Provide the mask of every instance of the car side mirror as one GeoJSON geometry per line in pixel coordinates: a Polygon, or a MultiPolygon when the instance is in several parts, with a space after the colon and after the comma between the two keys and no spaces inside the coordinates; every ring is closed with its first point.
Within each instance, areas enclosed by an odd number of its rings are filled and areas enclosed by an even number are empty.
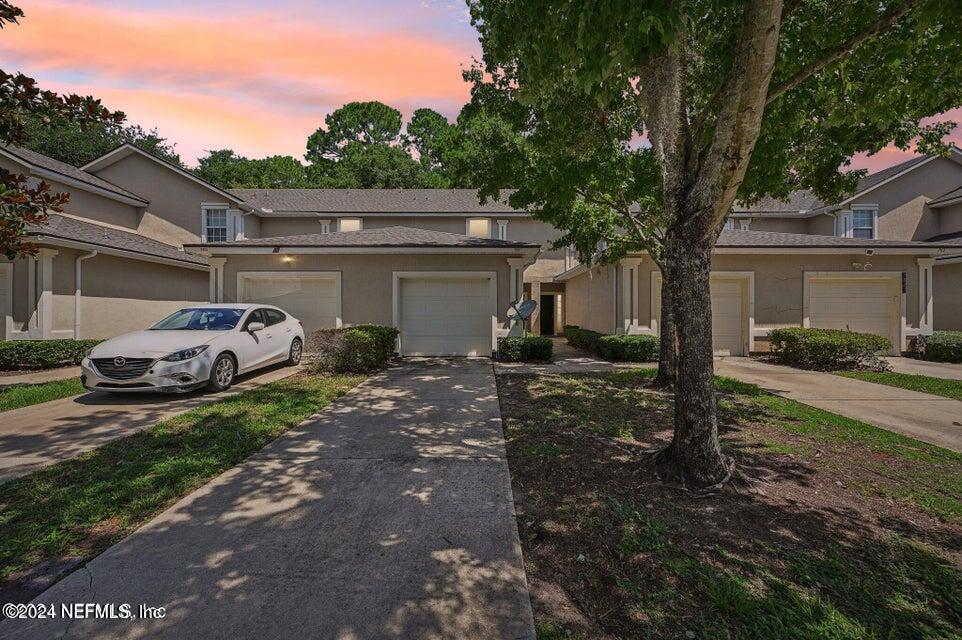
{"type": "Polygon", "coordinates": [[[247,331],[251,333],[254,333],[265,329],[265,324],[261,322],[253,322],[248,325],[247,331]]]}

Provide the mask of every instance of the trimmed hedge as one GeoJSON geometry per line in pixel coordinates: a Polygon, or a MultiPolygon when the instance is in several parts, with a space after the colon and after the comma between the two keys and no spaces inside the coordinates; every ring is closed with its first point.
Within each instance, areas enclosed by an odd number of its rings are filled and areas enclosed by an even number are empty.
{"type": "Polygon", "coordinates": [[[307,350],[309,354],[309,370],[331,372],[369,372],[382,367],[394,356],[397,337],[399,332],[396,328],[376,325],[360,325],[352,327],[337,329],[323,329],[316,331],[311,335],[307,350]]]}
{"type": "Polygon", "coordinates": [[[650,335],[605,335],[598,340],[599,350],[599,355],[605,359],[632,362],[650,362],[658,360],[660,348],[660,341],[658,337],[650,335]]]}
{"type": "Polygon", "coordinates": [[[864,368],[885,369],[887,364],[878,356],[879,352],[892,349],[892,343],[888,338],[877,335],[840,330],[805,328],[772,329],[769,333],[771,349],[774,359],[779,363],[800,368],[819,370],[839,370],[864,368]]]}
{"type": "Polygon", "coordinates": [[[962,331],[937,331],[929,336],[919,336],[917,340],[919,351],[919,357],[925,360],[952,363],[962,363],[962,331]]]}
{"type": "Polygon", "coordinates": [[[91,349],[103,340],[85,340],[63,339],[61,340],[17,340],[0,342],[0,370],[49,369],[63,366],[78,365],[91,349]]]}
{"type": "Polygon", "coordinates": [[[598,342],[604,334],[581,328],[575,325],[566,325],[564,328],[564,334],[569,344],[574,347],[594,353],[598,353],[599,346],[598,342]]]}
{"type": "Polygon", "coordinates": [[[498,358],[503,361],[514,362],[539,361],[551,361],[553,352],[553,343],[549,337],[533,336],[513,336],[498,338],[498,358]]]}
{"type": "Polygon", "coordinates": [[[633,362],[649,362],[658,360],[660,341],[658,337],[649,335],[606,335],[594,331],[583,329],[575,325],[565,325],[564,334],[571,346],[588,351],[608,360],[613,360],[633,362]]]}

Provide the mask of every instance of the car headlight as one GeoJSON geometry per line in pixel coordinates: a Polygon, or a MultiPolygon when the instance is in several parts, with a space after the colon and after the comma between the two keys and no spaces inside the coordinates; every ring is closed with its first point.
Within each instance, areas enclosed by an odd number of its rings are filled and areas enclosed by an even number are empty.
{"type": "Polygon", "coordinates": [[[188,360],[197,356],[206,351],[209,345],[202,345],[182,350],[170,354],[162,358],[163,361],[174,362],[188,360]]]}

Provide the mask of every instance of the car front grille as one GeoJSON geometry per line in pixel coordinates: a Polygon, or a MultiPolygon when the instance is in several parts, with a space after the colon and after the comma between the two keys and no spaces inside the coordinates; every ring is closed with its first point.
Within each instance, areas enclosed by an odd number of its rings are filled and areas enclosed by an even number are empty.
{"type": "Polygon", "coordinates": [[[103,377],[119,380],[127,380],[140,377],[146,372],[154,360],[149,358],[93,358],[92,362],[103,377]]]}

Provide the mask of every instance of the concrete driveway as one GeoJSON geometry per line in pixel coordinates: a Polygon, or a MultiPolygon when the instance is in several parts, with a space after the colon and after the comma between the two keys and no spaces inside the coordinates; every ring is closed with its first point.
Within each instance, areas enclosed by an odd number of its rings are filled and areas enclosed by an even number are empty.
{"type": "Polygon", "coordinates": [[[962,452],[962,401],[837,376],[829,373],[807,371],[770,364],[747,358],[723,358],[715,361],[715,374],[731,377],[757,385],[770,392],[825,410],[874,425],[952,450],[962,452]]]}
{"type": "Polygon", "coordinates": [[[380,639],[535,638],[516,524],[495,380],[490,362],[474,360],[408,362],[370,379],[323,413],[275,441],[258,454],[188,496],[148,524],[39,596],[34,603],[90,602],[144,604],[167,607],[163,620],[98,620],[6,621],[0,624],[0,637],[9,638],[318,638],[346,640],[380,639]]]}
{"type": "Polygon", "coordinates": [[[72,457],[101,445],[108,441],[154,425],[161,420],[238,392],[292,375],[300,369],[291,367],[272,367],[239,377],[230,391],[218,394],[195,392],[183,395],[88,393],[0,413],[0,484],[45,466],[72,457]]]}

